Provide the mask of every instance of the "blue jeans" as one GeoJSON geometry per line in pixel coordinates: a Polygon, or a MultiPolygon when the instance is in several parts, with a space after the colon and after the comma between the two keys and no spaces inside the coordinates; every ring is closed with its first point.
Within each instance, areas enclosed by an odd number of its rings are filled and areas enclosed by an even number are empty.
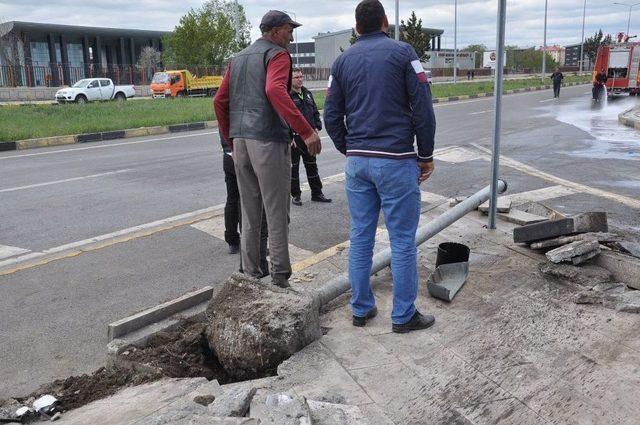
{"type": "Polygon", "coordinates": [[[383,211],[391,245],[392,256],[393,296],[392,323],[403,324],[409,321],[416,311],[415,304],[418,286],[415,239],[420,213],[420,192],[418,184],[419,170],[416,159],[387,159],[353,156],[349,156],[347,160],[345,172],[346,178],[346,190],[351,218],[349,266],[349,276],[352,289],[351,303],[353,315],[363,317],[375,306],[375,300],[370,284],[370,275],[375,237],[380,211],[383,211]]]}

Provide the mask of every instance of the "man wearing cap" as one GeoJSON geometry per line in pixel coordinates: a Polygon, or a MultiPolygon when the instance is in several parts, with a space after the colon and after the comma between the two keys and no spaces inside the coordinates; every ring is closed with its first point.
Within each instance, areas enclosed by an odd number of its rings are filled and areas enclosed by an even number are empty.
{"type": "Polygon", "coordinates": [[[427,77],[414,49],[407,43],[394,41],[387,35],[389,23],[382,5],[378,0],[364,0],[355,8],[356,29],[360,36],[354,44],[337,58],[332,67],[324,110],[325,126],[337,149],[347,156],[345,171],[345,185],[351,219],[349,265],[349,277],[352,289],[353,326],[362,326],[377,313],[376,302],[370,284],[373,251],[380,210],[383,210],[390,241],[393,289],[392,332],[404,333],[430,327],[434,322],[433,315],[422,315],[415,307],[418,285],[415,239],[420,214],[421,198],[419,184],[428,179],[433,171],[433,155],[435,127],[435,119],[427,77]]]}
{"type": "Polygon", "coordinates": [[[293,40],[293,29],[300,25],[283,12],[271,10],[262,19],[260,26],[263,36],[233,57],[214,101],[215,110],[221,132],[232,148],[242,207],[241,255],[245,273],[255,277],[260,277],[260,228],[263,205],[268,225],[272,282],[278,286],[288,287],[291,268],[288,246],[288,228],[289,198],[291,179],[291,130],[300,135],[312,155],[320,154],[321,144],[319,136],[296,107],[290,97],[292,64],[287,45],[293,40]]]}

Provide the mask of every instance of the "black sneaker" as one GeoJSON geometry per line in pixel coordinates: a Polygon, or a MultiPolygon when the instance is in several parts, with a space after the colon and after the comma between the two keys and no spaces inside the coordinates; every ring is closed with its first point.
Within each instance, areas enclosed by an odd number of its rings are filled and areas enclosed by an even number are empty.
{"type": "Polygon", "coordinates": [[[366,324],[367,320],[374,318],[377,314],[378,310],[377,311],[377,307],[374,306],[364,317],[355,316],[354,314],[353,319],[353,326],[360,327],[364,327],[366,324]]]}
{"type": "Polygon", "coordinates": [[[233,255],[234,254],[238,254],[240,250],[240,248],[239,244],[229,244],[228,253],[233,255]]]}
{"type": "Polygon", "coordinates": [[[434,316],[430,315],[422,315],[420,312],[416,311],[411,319],[407,323],[403,324],[392,324],[392,331],[395,333],[406,333],[412,331],[426,329],[430,327],[434,324],[435,320],[434,316]]]}
{"type": "Polygon", "coordinates": [[[328,203],[332,202],[332,199],[328,198],[325,197],[324,194],[320,194],[320,195],[310,197],[313,202],[319,202],[328,203]]]}
{"type": "Polygon", "coordinates": [[[281,288],[290,288],[290,283],[289,285],[288,279],[272,279],[272,284],[281,288]]]}
{"type": "Polygon", "coordinates": [[[292,204],[299,206],[302,206],[302,202],[300,198],[300,196],[293,196],[292,199],[292,204]]]}

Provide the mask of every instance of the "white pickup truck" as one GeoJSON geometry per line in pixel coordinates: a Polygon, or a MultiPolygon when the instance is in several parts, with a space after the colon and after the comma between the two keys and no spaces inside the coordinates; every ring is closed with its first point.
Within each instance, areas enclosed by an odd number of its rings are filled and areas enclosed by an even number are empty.
{"type": "Polygon", "coordinates": [[[78,81],[71,87],[61,89],[57,91],[55,97],[58,103],[67,103],[71,102],[80,103],[84,103],[103,100],[115,100],[122,101],[135,96],[135,87],[132,85],[115,85],[111,79],[105,78],[90,78],[88,79],[82,79],[78,81]]]}

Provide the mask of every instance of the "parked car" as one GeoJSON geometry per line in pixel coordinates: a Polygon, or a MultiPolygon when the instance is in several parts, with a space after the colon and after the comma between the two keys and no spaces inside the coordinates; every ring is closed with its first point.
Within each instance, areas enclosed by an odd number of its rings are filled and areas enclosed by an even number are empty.
{"type": "Polygon", "coordinates": [[[57,91],[55,97],[58,103],[68,103],[72,102],[79,103],[85,103],[95,101],[117,100],[122,101],[135,96],[135,87],[132,85],[115,85],[111,79],[105,78],[90,78],[80,80],[70,87],[61,89],[57,91]]]}

